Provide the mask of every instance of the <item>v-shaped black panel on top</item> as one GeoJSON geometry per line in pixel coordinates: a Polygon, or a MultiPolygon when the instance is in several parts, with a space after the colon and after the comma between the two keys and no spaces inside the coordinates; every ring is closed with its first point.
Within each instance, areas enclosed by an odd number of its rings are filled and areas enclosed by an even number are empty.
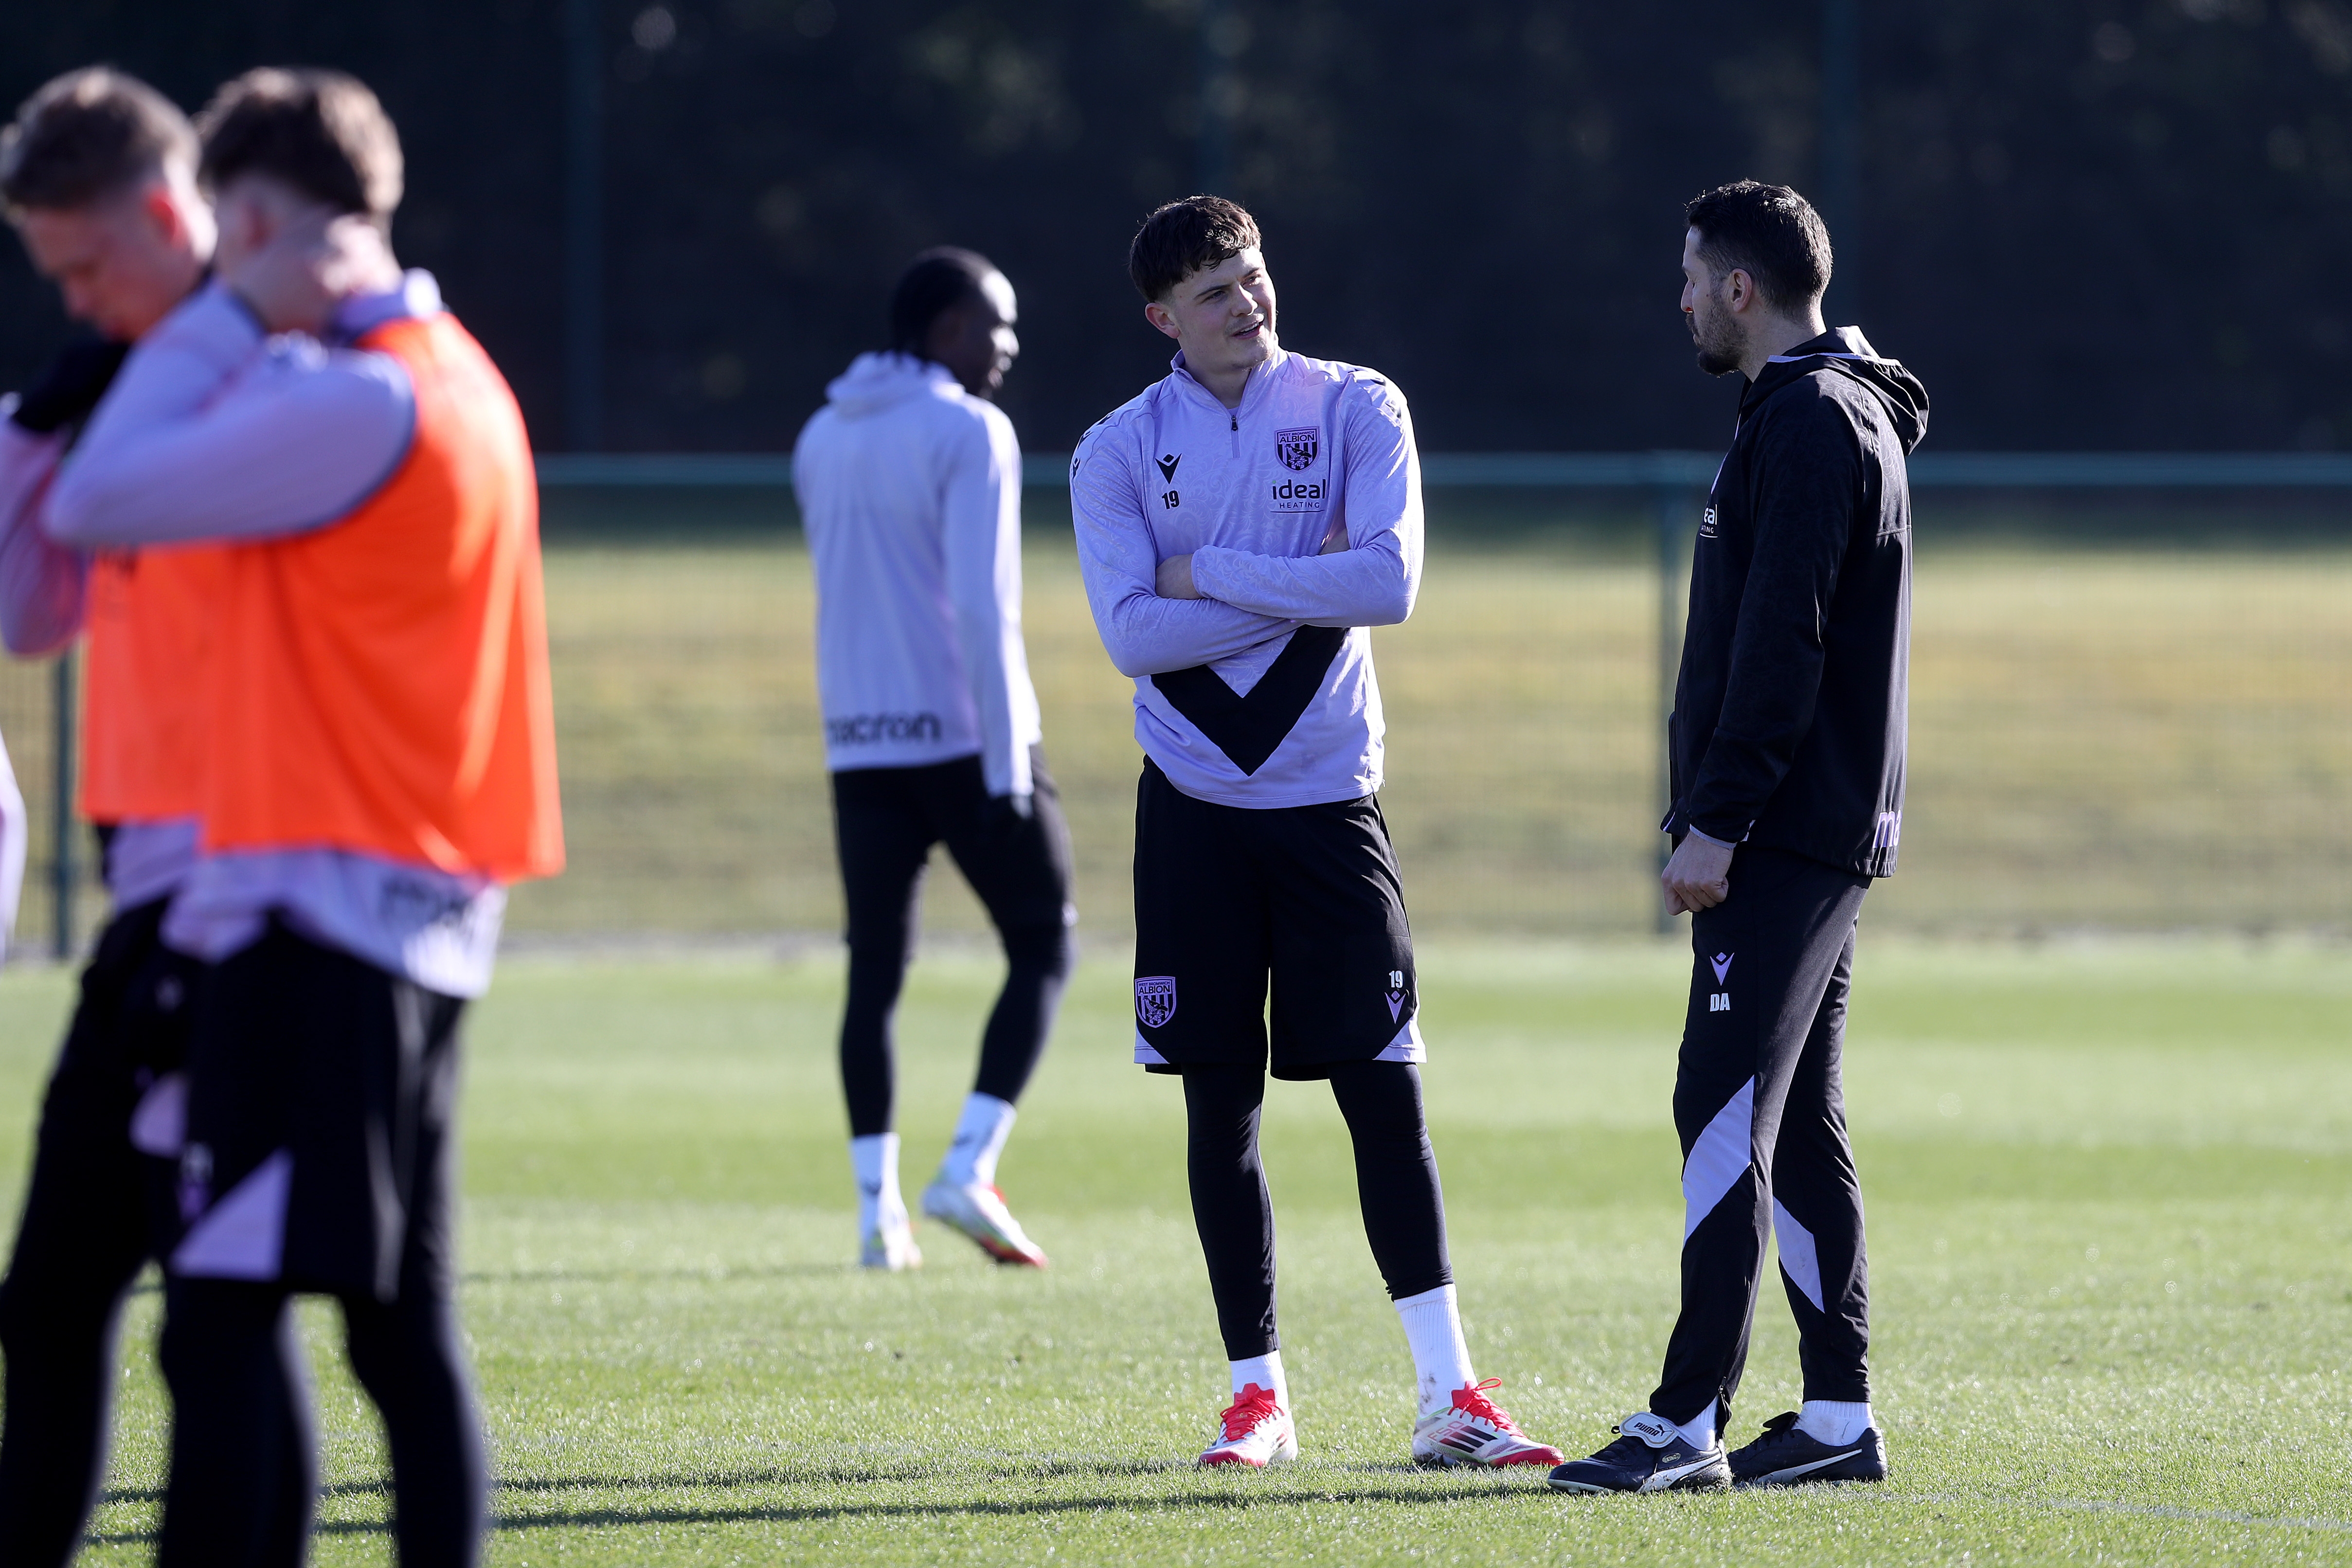
{"type": "Polygon", "coordinates": [[[1285,648],[1244,698],[1205,665],[1152,676],[1152,682],[1171,706],[1222,750],[1244,774],[1255,774],[1289,733],[1320,689],[1325,676],[1348,637],[1347,627],[1303,626],[1294,633],[1285,648]]]}

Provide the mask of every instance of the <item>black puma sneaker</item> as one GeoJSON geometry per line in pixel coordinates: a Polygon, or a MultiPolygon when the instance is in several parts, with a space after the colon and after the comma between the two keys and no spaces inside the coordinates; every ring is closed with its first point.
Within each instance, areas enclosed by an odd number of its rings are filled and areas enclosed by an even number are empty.
{"type": "Polygon", "coordinates": [[[1799,1414],[1790,1411],[1771,1419],[1759,1438],[1728,1455],[1728,1464],[1734,1484],[1740,1487],[1781,1486],[1821,1482],[1884,1480],[1888,1473],[1883,1436],[1875,1427],[1866,1428],[1855,1440],[1842,1444],[1825,1444],[1798,1428],[1799,1414]]]}
{"type": "Polygon", "coordinates": [[[1620,1439],[1590,1458],[1564,1464],[1550,1471],[1548,1484],[1558,1489],[1575,1492],[1660,1492],[1668,1490],[1720,1489],[1730,1484],[1731,1473],[1719,1441],[1702,1448],[1693,1446],[1673,1422],[1646,1410],[1628,1416],[1616,1427],[1620,1439]]]}

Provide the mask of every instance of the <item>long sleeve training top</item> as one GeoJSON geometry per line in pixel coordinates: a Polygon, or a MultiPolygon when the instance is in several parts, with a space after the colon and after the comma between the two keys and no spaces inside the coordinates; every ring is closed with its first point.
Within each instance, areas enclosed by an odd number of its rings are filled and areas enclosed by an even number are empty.
{"type": "MultiPolygon", "coordinates": [[[[394,357],[347,346],[392,320],[436,314],[443,305],[431,275],[411,270],[396,290],[345,301],[322,342],[297,333],[270,337],[223,286],[202,289],[139,342],[59,471],[43,515],[51,540],[81,549],[133,548],[172,542],[265,540],[336,524],[376,493],[405,459],[415,437],[415,391],[405,370],[394,357]]],[[[164,940],[177,950],[216,963],[258,940],[274,910],[301,935],[445,994],[477,997],[488,988],[506,891],[489,879],[346,850],[312,847],[206,854],[189,872],[165,919],[164,940]]]]}
{"type": "MultiPolygon", "coordinates": [[[[92,557],[89,552],[58,543],[47,532],[45,510],[68,445],[68,431],[28,431],[10,418],[13,395],[0,399],[0,641],[14,657],[37,658],[63,649],[85,630],[94,606],[92,557]]],[[[197,827],[193,816],[112,821],[101,870],[117,910],[131,908],[173,893],[196,861],[197,827]]],[[[27,823],[15,824],[18,847],[0,847],[0,877],[21,863],[27,823]]],[[[0,781],[0,811],[22,808],[13,780],[0,781]]],[[[4,901],[12,912],[17,897],[12,890],[4,901]]]]}
{"type": "Polygon", "coordinates": [[[1714,840],[1780,848],[1872,878],[1892,875],[1896,863],[1905,796],[1911,545],[1906,458],[1925,433],[1929,401],[1921,383],[1850,327],[1832,330],[1771,360],[1744,393],[1733,441],[1709,494],[1695,544],[1688,620],[1668,737],[1674,804],[1661,826],[1675,837],[1694,829],[1714,840]]]}
{"type": "Polygon", "coordinates": [[[808,421],[796,444],[793,472],[815,572],[818,604],[818,679],[830,770],[920,766],[978,754],[991,795],[1028,795],[1032,790],[1029,750],[1041,737],[1040,711],[1027,668],[1021,621],[1020,449],[1010,419],[992,403],[967,393],[946,369],[907,354],[865,353],[828,387],[828,404],[808,421]]]}
{"type": "Polygon", "coordinates": [[[1390,381],[1365,368],[1276,351],[1230,411],[1175,358],[1169,375],[1093,426],[1074,456],[1071,489],[1080,562],[1095,621],[1114,666],[1135,679],[1136,740],[1179,791],[1216,804],[1266,809],[1362,798],[1381,787],[1384,725],[1368,627],[1402,623],[1415,602],[1422,567],[1423,512],[1418,460],[1406,399],[1390,381]],[[1161,598],[1155,590],[1159,563],[1190,553],[1198,601],[1161,598]],[[1334,528],[1343,531],[1347,549],[1318,554],[1334,528]]]}

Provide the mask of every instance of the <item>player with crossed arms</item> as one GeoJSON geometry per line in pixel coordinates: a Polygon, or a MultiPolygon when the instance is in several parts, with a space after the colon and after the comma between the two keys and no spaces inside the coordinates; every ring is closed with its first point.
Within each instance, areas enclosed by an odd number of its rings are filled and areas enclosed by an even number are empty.
{"type": "Polygon", "coordinates": [[[1417,458],[1403,395],[1376,372],[1286,353],[1276,335],[1276,296],[1252,216],[1224,199],[1199,195],[1160,207],[1134,237],[1129,266],[1150,325],[1181,346],[1168,376],[1095,426],[1073,459],[1072,493],[1078,547],[1093,615],[1114,664],[1135,679],[1136,735],[1146,754],[1136,819],[1136,1063],[1184,1082],[1192,1202],[1231,1371],[1232,1400],[1201,1463],[1260,1467],[1297,1456],[1297,1432],[1276,1328],[1273,1218],[1257,1141],[1268,1061],[1276,1078],[1328,1080],[1350,1131],[1368,1237],[1412,1348],[1419,1390],[1412,1452],[1423,1462],[1557,1465],[1558,1451],[1524,1436],[1472,1373],[1447,1254],[1442,1193],[1421,1099],[1417,985],[1401,880],[1379,805],[1383,728],[1368,627],[1405,620],[1420,583],[1422,509],[1417,458]]]}

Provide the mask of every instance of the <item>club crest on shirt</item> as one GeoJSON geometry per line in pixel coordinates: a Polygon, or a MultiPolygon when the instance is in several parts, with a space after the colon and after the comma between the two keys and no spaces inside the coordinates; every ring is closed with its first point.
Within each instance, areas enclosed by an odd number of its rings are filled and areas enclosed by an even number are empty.
{"type": "Polygon", "coordinates": [[[1163,1027],[1173,1018],[1178,1006],[1177,984],[1174,976],[1138,977],[1135,983],[1137,1016],[1143,1026],[1152,1028],[1163,1027]]]}
{"type": "Polygon", "coordinates": [[[1293,470],[1304,470],[1315,464],[1319,449],[1319,426],[1276,430],[1275,437],[1276,455],[1285,467],[1293,470]]]}

